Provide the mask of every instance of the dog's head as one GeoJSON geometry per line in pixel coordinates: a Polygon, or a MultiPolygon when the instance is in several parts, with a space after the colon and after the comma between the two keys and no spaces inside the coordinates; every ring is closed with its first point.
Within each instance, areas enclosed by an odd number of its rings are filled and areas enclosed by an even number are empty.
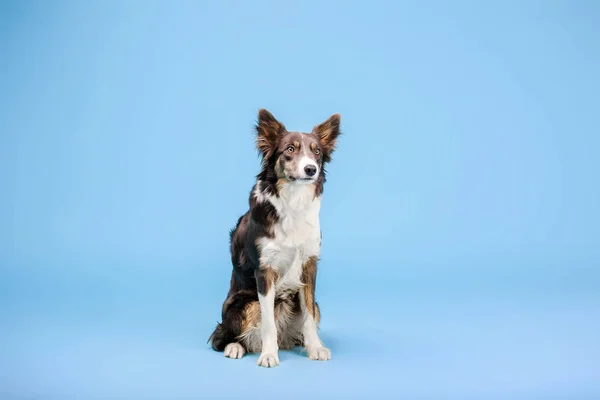
{"type": "Polygon", "coordinates": [[[288,132],[283,124],[276,120],[274,116],[267,110],[261,109],[258,114],[257,133],[257,147],[263,159],[263,168],[273,168],[278,179],[284,179],[293,183],[312,183],[324,174],[324,165],[330,161],[340,132],[341,115],[337,114],[332,115],[324,122],[314,127],[311,133],[288,132]]]}

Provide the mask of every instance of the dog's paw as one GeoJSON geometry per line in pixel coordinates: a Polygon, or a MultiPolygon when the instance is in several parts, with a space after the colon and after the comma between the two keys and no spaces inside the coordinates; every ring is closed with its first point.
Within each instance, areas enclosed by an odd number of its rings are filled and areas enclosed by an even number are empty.
{"type": "Polygon", "coordinates": [[[230,343],[225,347],[224,352],[225,357],[227,357],[233,359],[238,359],[242,358],[245,353],[245,350],[241,344],[239,343],[233,342],[235,343],[230,343]]]}
{"type": "Polygon", "coordinates": [[[331,351],[327,348],[320,346],[322,347],[317,347],[307,348],[308,358],[312,360],[330,360],[331,358],[331,351]]]}
{"type": "Polygon", "coordinates": [[[257,365],[268,368],[273,367],[279,365],[279,361],[278,354],[276,353],[272,353],[268,352],[266,353],[262,353],[259,358],[257,362],[257,365]]]}

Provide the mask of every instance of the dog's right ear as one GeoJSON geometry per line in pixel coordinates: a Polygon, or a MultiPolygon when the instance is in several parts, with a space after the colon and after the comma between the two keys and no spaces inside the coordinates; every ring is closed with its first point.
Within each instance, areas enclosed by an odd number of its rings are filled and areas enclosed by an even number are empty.
{"type": "Polygon", "coordinates": [[[285,132],[286,130],[285,126],[275,119],[275,118],[270,112],[265,109],[260,109],[258,115],[258,121],[256,126],[257,136],[256,143],[259,151],[265,159],[269,158],[276,150],[278,136],[285,132]]]}

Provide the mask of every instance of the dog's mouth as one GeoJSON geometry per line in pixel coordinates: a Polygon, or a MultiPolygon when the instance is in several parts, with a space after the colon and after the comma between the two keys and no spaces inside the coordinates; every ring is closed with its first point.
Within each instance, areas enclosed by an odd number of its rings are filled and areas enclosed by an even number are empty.
{"type": "Polygon", "coordinates": [[[290,176],[287,178],[292,182],[311,182],[316,180],[315,178],[309,177],[305,178],[301,178],[290,176]]]}

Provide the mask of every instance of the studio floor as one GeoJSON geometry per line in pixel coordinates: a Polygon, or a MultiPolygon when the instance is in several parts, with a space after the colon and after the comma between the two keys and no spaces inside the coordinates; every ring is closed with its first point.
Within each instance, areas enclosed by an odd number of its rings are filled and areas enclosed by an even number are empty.
{"type": "Polygon", "coordinates": [[[280,352],[281,365],[270,370],[256,366],[257,355],[246,355],[242,360],[230,360],[211,350],[206,341],[219,315],[226,277],[217,278],[213,286],[195,278],[191,269],[186,273],[149,275],[136,281],[133,275],[123,276],[118,282],[91,276],[57,276],[49,287],[47,277],[18,272],[4,278],[1,331],[0,383],[1,399],[222,399],[284,397],[290,399],[301,398],[520,399],[600,399],[600,296],[593,282],[574,282],[558,278],[551,282],[480,282],[457,279],[453,281],[370,282],[361,285],[353,278],[319,294],[323,315],[321,336],[334,355],[330,362],[311,361],[299,350],[280,352]],[[342,295],[346,287],[350,294],[342,295]]]}

